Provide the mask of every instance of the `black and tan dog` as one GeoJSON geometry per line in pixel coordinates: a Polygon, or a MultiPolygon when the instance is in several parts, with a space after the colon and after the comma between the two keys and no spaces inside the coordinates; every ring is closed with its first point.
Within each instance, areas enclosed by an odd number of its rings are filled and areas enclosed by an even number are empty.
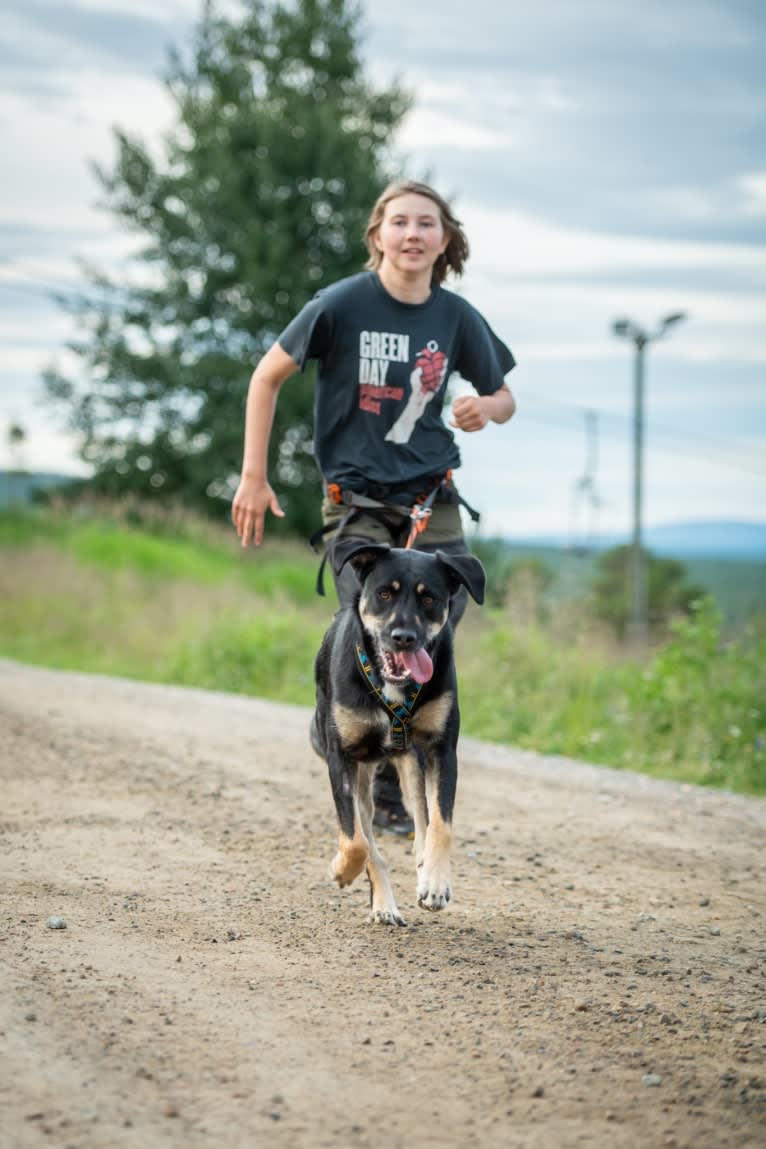
{"type": "Polygon", "coordinates": [[[339,611],[324,638],[315,662],[317,704],[310,731],[313,748],[327,762],[340,828],[339,848],[332,865],[332,875],[342,887],[352,882],[365,868],[371,885],[371,922],[405,925],[393,895],[386,867],[374,841],[372,781],[378,765],[388,759],[397,767],[405,802],[414,820],[418,904],[429,910],[442,910],[452,898],[450,861],[451,825],[457,779],[458,699],[449,613],[451,601],[463,586],[479,604],[484,600],[485,574],[480,562],[471,555],[428,554],[349,538],[334,544],[332,558],[337,574],[350,562],[362,585],[353,605],[339,611]]]}

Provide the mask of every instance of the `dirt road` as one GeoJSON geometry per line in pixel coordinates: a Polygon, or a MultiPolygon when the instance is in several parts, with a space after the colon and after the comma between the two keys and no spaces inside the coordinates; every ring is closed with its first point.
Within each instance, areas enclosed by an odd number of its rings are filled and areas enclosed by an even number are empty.
{"type": "Polygon", "coordinates": [[[462,747],[454,858],[456,905],[440,916],[417,910],[410,843],[388,837],[382,843],[408,929],[367,925],[364,883],[339,892],[326,877],[335,842],[334,814],[323,765],[307,747],[308,711],[244,698],[38,670],[0,661],[2,936],[0,940],[0,1145],[5,1149],[50,1145],[67,1149],[239,1147],[446,1147],[762,1147],[766,1141],[766,915],[764,871],[766,804],[466,741],[462,747]]]}

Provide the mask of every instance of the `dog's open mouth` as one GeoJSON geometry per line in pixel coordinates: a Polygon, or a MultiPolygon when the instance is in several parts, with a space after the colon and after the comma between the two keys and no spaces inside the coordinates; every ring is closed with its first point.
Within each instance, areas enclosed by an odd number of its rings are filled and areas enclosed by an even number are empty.
{"type": "Polygon", "coordinates": [[[400,652],[382,651],[382,668],[385,679],[392,683],[399,684],[411,679],[417,683],[422,684],[429,681],[433,674],[433,663],[431,657],[423,648],[416,651],[406,652],[400,652]]]}

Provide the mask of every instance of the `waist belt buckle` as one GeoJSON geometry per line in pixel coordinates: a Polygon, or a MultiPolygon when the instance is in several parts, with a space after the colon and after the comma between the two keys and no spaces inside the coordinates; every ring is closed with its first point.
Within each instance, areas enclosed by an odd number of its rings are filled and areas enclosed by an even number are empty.
{"type": "Polygon", "coordinates": [[[426,507],[415,504],[410,513],[410,517],[414,523],[426,522],[432,513],[432,508],[429,506],[426,507]]]}

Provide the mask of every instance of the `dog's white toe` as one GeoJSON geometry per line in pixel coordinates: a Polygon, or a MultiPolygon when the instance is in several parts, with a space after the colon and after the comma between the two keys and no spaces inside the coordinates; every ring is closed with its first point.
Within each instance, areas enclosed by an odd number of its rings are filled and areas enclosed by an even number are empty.
{"type": "Polygon", "coordinates": [[[431,911],[439,911],[445,908],[450,902],[452,897],[451,890],[448,889],[440,893],[430,893],[418,898],[418,903],[421,908],[431,911]]]}
{"type": "Polygon", "coordinates": [[[407,924],[397,910],[393,910],[374,910],[369,915],[368,920],[371,924],[392,925],[405,927],[407,924]]]}
{"type": "Polygon", "coordinates": [[[449,877],[424,873],[422,868],[418,874],[417,893],[417,898],[419,906],[430,911],[439,911],[445,908],[452,900],[452,891],[449,877]]]}

